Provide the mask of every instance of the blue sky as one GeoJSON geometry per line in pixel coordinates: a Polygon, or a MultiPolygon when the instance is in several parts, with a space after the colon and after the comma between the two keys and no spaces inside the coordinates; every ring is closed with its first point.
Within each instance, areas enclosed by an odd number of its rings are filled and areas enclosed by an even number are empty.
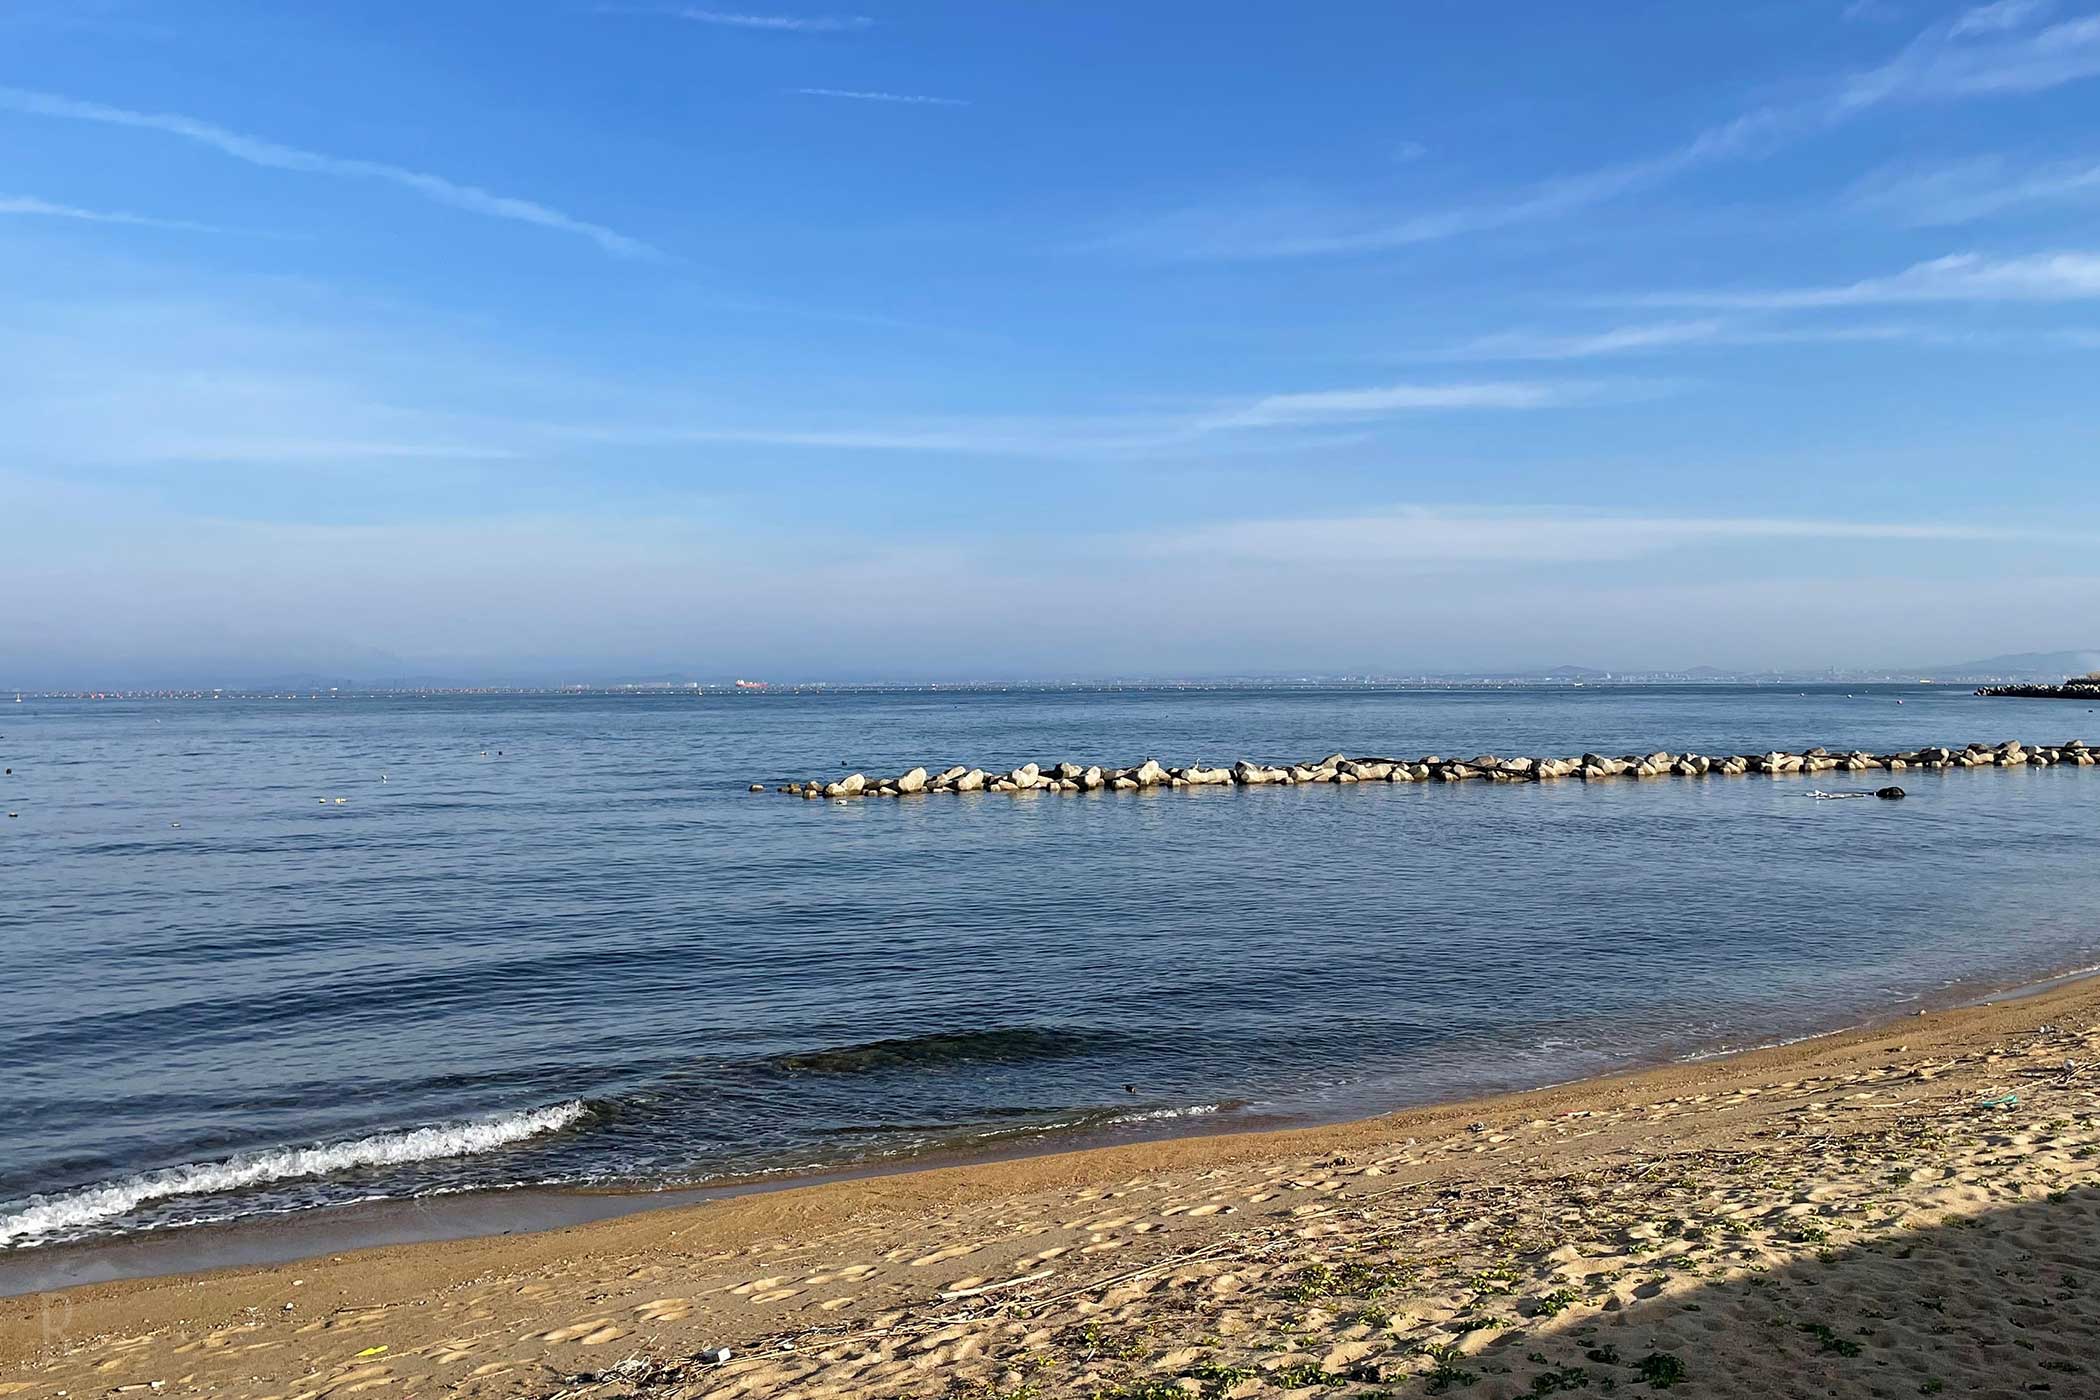
{"type": "Polygon", "coordinates": [[[215,682],[286,670],[597,678],[643,670],[843,678],[1396,670],[1545,666],[1897,664],[2096,643],[2100,393],[2100,10],[2092,1],[1532,4],[668,4],[535,0],[429,5],[0,0],[0,589],[0,678],[26,683],[215,682]]]}

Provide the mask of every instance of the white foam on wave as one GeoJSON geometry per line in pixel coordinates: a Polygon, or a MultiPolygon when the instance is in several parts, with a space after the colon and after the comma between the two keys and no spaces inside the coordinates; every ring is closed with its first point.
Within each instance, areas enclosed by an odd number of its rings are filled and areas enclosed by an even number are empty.
{"type": "Polygon", "coordinates": [[[272,1182],[326,1175],[354,1168],[409,1163],[477,1154],[571,1126],[591,1111],[581,1101],[573,1101],[484,1120],[383,1133],[347,1142],[238,1154],[222,1162],[185,1165],[143,1173],[115,1182],[54,1195],[28,1197],[21,1209],[0,1218],[0,1247],[17,1245],[81,1229],[122,1216],[151,1201],[235,1191],[272,1182]]]}
{"type": "Polygon", "coordinates": [[[1221,1111],[1223,1104],[1198,1104],[1184,1107],[1158,1109],[1119,1114],[1105,1120],[1110,1124],[1121,1125],[1207,1115],[1221,1111]]]}

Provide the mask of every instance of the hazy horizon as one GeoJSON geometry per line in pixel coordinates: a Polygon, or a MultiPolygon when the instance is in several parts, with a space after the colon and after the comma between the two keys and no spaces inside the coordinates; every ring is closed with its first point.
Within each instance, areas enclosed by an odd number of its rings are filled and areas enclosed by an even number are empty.
{"type": "Polygon", "coordinates": [[[522,664],[513,670],[473,672],[416,671],[374,660],[361,670],[232,663],[215,669],[200,664],[181,671],[118,668],[114,673],[56,678],[0,670],[0,690],[72,693],[95,691],[236,692],[323,688],[370,689],[612,689],[626,687],[728,687],[735,681],[756,681],[775,688],[861,686],[912,688],[1231,685],[1267,686],[1376,684],[1388,680],[1461,681],[1579,680],[1599,682],[1663,675],[1774,678],[1807,683],[1827,674],[1830,683],[1871,683],[1871,679],[1961,681],[1985,676],[2058,678],[2100,667],[2100,648],[1942,660],[1935,663],[1861,663],[1839,668],[1808,666],[1741,667],[1661,661],[1605,668],[1579,661],[1459,668],[1391,665],[1310,667],[1296,670],[1077,670],[1026,672],[732,672],[700,665],[641,664],[597,672],[552,663],[522,664]]]}
{"type": "Polygon", "coordinates": [[[1737,12],[1648,1],[1593,12],[1529,3],[1511,15],[1346,3],[1313,12],[1171,4],[1026,12],[950,3],[743,9],[383,1],[346,11],[208,0],[173,11],[138,0],[31,1],[0,10],[0,124],[13,158],[0,182],[1,457],[0,679],[20,685],[238,685],[240,675],[971,677],[1461,672],[1553,667],[1883,668],[2080,645],[2100,607],[2092,382],[2100,362],[2100,13],[2095,0],[1790,0],[1737,12]]]}

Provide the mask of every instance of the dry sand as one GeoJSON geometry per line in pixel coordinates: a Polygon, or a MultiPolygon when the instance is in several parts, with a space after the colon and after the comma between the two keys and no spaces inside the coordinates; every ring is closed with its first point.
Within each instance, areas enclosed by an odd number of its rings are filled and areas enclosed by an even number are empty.
{"type": "Polygon", "coordinates": [[[1307,1396],[1607,1394],[1705,1396],[2100,1395],[2100,983],[2082,982],[2020,1000],[1933,1014],[1772,1050],[1317,1130],[1188,1139],[846,1182],[643,1214],[530,1236],[368,1250],[286,1266],[110,1284],[0,1302],[0,1395],[755,1397],[1307,1396]]]}

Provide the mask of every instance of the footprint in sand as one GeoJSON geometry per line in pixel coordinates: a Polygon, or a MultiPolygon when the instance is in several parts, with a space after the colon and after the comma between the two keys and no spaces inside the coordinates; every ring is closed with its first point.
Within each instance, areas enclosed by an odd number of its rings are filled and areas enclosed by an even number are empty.
{"type": "Polygon", "coordinates": [[[690,1298],[667,1298],[650,1301],[633,1309],[638,1318],[645,1322],[672,1322],[684,1320],[690,1313],[690,1298]]]}
{"type": "Polygon", "coordinates": [[[949,1247],[911,1260],[910,1267],[925,1267],[952,1259],[963,1257],[975,1252],[977,1247],[973,1244],[962,1244],[949,1247]]]}
{"type": "Polygon", "coordinates": [[[372,1366],[350,1370],[319,1389],[318,1395],[345,1395],[390,1386],[394,1382],[386,1366],[372,1366]]]}
{"type": "Polygon", "coordinates": [[[769,1292],[789,1281],[783,1276],[756,1279],[730,1288],[726,1291],[735,1296],[747,1297],[755,1293],[769,1292]]]}
{"type": "Polygon", "coordinates": [[[543,1334],[542,1340],[557,1344],[575,1341],[587,1346],[601,1345],[626,1334],[609,1318],[597,1318],[584,1321],[543,1334]]]}

